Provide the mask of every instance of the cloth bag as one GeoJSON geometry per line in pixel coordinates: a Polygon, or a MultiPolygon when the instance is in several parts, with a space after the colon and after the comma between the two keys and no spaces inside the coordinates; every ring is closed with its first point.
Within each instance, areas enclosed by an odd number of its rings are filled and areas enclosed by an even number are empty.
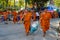
{"type": "Polygon", "coordinates": [[[37,20],[36,22],[34,22],[31,24],[30,33],[34,33],[38,28],[39,25],[37,20]]]}

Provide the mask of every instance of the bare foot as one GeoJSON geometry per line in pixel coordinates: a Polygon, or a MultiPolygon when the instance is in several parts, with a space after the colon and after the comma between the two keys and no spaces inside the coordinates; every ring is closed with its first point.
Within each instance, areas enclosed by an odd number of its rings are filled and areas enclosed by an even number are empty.
{"type": "Polygon", "coordinates": [[[47,32],[44,32],[43,37],[45,37],[46,33],[47,32]]]}
{"type": "Polygon", "coordinates": [[[30,34],[28,33],[25,35],[28,36],[30,34]]]}
{"type": "Polygon", "coordinates": [[[43,37],[45,37],[45,34],[43,34],[43,37]]]}

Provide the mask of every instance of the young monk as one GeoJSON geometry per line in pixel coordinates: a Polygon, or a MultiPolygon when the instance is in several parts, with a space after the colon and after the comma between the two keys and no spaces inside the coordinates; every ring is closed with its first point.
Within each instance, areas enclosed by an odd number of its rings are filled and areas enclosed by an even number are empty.
{"type": "Polygon", "coordinates": [[[4,11],[3,14],[5,22],[7,21],[8,17],[8,12],[4,11]]]}
{"type": "Polygon", "coordinates": [[[2,13],[4,12],[0,11],[0,15],[2,15],[2,13]]]}
{"type": "Polygon", "coordinates": [[[14,25],[17,21],[17,13],[15,9],[12,13],[13,17],[13,19],[14,25]]]}
{"type": "Polygon", "coordinates": [[[21,10],[19,15],[20,15],[20,23],[22,23],[22,21],[23,19],[22,18],[23,18],[23,10],[21,10]],[[21,19],[22,19],[22,20],[21,19]]]}
{"type": "Polygon", "coordinates": [[[10,15],[11,13],[9,9],[7,9],[8,17],[9,22],[10,20],[11,15],[10,17],[10,15]]]}
{"type": "Polygon", "coordinates": [[[31,22],[32,14],[29,10],[29,12],[26,10],[25,9],[24,16],[24,24],[25,30],[27,37],[29,35],[30,27],[31,22]]]}
{"type": "Polygon", "coordinates": [[[55,10],[54,13],[54,18],[58,18],[58,14],[55,10]]]}
{"type": "Polygon", "coordinates": [[[46,8],[43,13],[40,14],[40,20],[41,28],[42,28],[44,35],[43,33],[43,37],[45,37],[47,29],[48,30],[49,29],[51,16],[50,12],[49,11],[48,13],[46,8]]]}
{"type": "Polygon", "coordinates": [[[37,12],[33,11],[33,20],[36,21],[36,13],[37,12]]]}
{"type": "Polygon", "coordinates": [[[2,11],[0,11],[0,23],[1,21],[2,11]]]}

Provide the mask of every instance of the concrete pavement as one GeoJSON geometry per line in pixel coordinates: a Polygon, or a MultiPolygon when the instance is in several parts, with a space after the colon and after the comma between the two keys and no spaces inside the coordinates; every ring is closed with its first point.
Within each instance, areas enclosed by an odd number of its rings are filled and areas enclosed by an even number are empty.
{"type": "MultiPolygon", "coordinates": [[[[25,35],[24,25],[23,24],[11,24],[10,22],[9,24],[2,24],[0,23],[0,40],[57,40],[57,37],[56,37],[56,31],[53,30],[53,29],[50,28],[50,29],[48,30],[45,38],[42,36],[44,34],[42,33],[42,29],[39,27],[38,30],[34,34],[27,36],[25,35]]],[[[55,25],[54,23],[58,23],[58,20],[60,20],[60,19],[53,19],[53,20],[51,20],[51,27],[55,25]],[[52,23],[53,23],[53,24],[52,23]],[[54,25],[53,24],[54,24],[54,25]]],[[[57,25],[58,25],[58,24],[57,25]]]]}

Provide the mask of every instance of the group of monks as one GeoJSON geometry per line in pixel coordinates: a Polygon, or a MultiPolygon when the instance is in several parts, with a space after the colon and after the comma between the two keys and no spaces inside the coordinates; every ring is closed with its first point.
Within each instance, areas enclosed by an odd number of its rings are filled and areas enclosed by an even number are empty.
{"type": "MultiPolygon", "coordinates": [[[[42,13],[41,12],[39,17],[39,22],[40,22],[41,27],[44,34],[43,35],[44,38],[46,34],[46,31],[48,31],[50,26],[50,19],[52,19],[54,17],[54,18],[58,18],[58,13],[56,11],[53,12],[54,13],[54,16],[52,16],[52,13],[50,12],[46,9],[42,13]]],[[[35,21],[36,20],[36,12],[27,11],[26,9],[25,12],[24,12],[25,14],[24,14],[24,26],[25,26],[26,35],[29,35],[29,31],[30,31],[31,18],[32,18],[32,16],[33,16],[33,21],[35,21]],[[33,15],[34,15],[34,16],[33,15]]]]}
{"type": "MultiPolygon", "coordinates": [[[[27,10],[21,11],[18,13],[16,11],[17,10],[12,11],[11,15],[12,13],[13,16],[13,21],[14,23],[18,22],[17,17],[19,14],[20,20],[23,20],[24,21],[23,25],[24,24],[26,34],[28,37],[30,30],[31,20],[36,21],[36,12],[32,10],[33,11],[28,10],[30,11],[27,10]]],[[[51,12],[49,12],[46,8],[41,14],[40,12],[39,20],[42,30],[44,34],[43,35],[45,38],[46,32],[48,29],[49,31],[50,23],[50,19],[53,17],[51,12]]],[[[3,14],[5,21],[7,20],[9,13],[9,11],[5,11],[7,12],[3,12],[3,14]]],[[[58,13],[56,12],[54,12],[55,16],[54,14],[54,18],[57,18],[58,17],[58,13]]]]}
{"type": "Polygon", "coordinates": [[[4,17],[4,21],[7,21],[7,19],[8,19],[9,15],[12,16],[13,19],[12,21],[14,22],[14,25],[15,23],[18,22],[18,16],[19,16],[19,18],[21,19],[23,15],[23,11],[21,11],[18,14],[15,9],[13,11],[10,11],[10,10],[6,10],[0,13],[0,15],[2,15],[4,17]],[[10,14],[11,14],[11,15],[10,14]]]}
{"type": "Polygon", "coordinates": [[[22,20],[24,21],[23,25],[24,24],[26,35],[28,35],[30,30],[31,19],[33,19],[34,22],[36,19],[36,12],[34,11],[22,10],[21,11],[17,13],[16,10],[14,10],[11,12],[10,13],[7,9],[7,11],[2,12],[3,17],[4,15],[4,20],[7,21],[8,15],[11,14],[13,15],[13,20],[12,20],[14,24],[17,22],[18,22],[17,16],[18,17],[19,15],[20,20],[18,21],[23,21],[22,20]]]}

